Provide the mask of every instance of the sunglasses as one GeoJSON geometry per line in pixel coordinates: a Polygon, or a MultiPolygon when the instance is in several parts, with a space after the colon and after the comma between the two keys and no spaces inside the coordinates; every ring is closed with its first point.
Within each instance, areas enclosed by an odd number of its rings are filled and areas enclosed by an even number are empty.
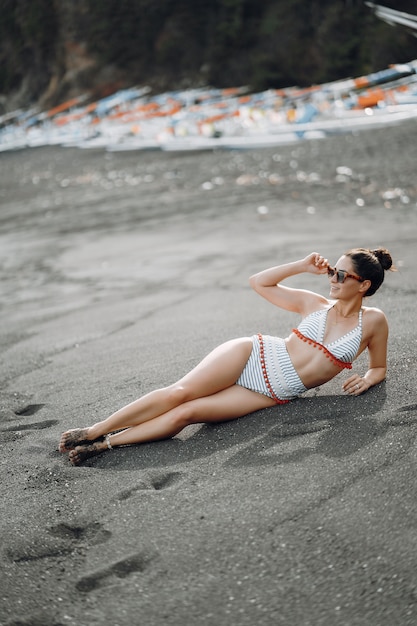
{"type": "Polygon", "coordinates": [[[364,279],[358,276],[351,274],[344,270],[338,270],[335,268],[329,266],[327,269],[328,276],[332,278],[335,274],[336,275],[338,284],[339,283],[344,283],[347,277],[348,278],[352,278],[362,283],[364,279]]]}

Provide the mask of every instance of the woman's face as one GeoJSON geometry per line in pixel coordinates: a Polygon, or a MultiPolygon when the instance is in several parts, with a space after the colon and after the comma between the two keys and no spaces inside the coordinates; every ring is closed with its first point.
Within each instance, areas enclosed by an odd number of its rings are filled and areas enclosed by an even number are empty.
{"type": "MultiPolygon", "coordinates": [[[[337,273],[330,278],[330,297],[337,299],[341,297],[349,299],[357,294],[362,283],[354,278],[346,275],[344,282],[340,283],[337,279],[337,273]]],[[[358,277],[358,275],[353,265],[351,258],[343,255],[339,258],[334,267],[334,269],[343,271],[358,277]]]]}

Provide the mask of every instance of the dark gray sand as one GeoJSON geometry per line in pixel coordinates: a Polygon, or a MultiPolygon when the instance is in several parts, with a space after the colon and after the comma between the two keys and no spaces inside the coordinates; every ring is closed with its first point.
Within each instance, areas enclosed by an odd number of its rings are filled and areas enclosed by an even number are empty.
{"type": "MultiPolygon", "coordinates": [[[[1,625],[222,626],[403,626],[416,624],[416,410],[417,124],[410,124],[268,150],[166,154],[158,152],[124,153],[47,148],[0,155],[1,404],[0,619],[1,625]],[[284,336],[299,319],[265,303],[248,288],[247,277],[255,271],[317,251],[334,261],[350,246],[388,246],[399,268],[368,303],[383,308],[390,321],[389,373],[386,382],[355,399],[341,394],[344,372],[337,379],[289,405],[266,410],[230,423],[190,428],[174,440],[114,450],[75,468],[56,450],[61,431],[99,420],[143,393],[176,380],[222,340],[259,331],[284,336]]],[[[291,283],[328,294],[327,278],[308,275],[293,278],[291,283]]],[[[363,373],[367,362],[362,356],[354,370],[363,373]]]]}

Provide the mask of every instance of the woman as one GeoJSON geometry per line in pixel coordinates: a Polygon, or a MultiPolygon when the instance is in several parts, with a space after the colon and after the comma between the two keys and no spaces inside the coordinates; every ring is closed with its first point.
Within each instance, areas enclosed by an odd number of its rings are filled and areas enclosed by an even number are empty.
{"type": "Polygon", "coordinates": [[[385,270],[392,269],[392,257],[386,249],[369,250],[359,248],[350,250],[340,257],[333,269],[321,254],[313,252],[303,259],[268,269],[250,277],[250,284],[256,292],[278,307],[302,315],[301,324],[285,339],[262,335],[231,340],[217,347],[190,372],[174,384],[147,394],[91,427],[66,431],[62,436],[59,447],[61,452],[69,452],[70,463],[78,465],[88,458],[116,446],[153,441],[173,437],[189,424],[231,420],[261,409],[290,401],[309,389],[329,381],[346,368],[367,348],[369,356],[369,367],[363,377],[356,373],[349,376],[342,385],[343,392],[356,396],[384,380],[386,373],[388,326],[384,313],[378,309],[362,306],[363,298],[374,294],[383,282],[385,270]],[[305,290],[291,288],[281,284],[285,279],[301,273],[327,274],[330,281],[330,298],[305,290]]]}

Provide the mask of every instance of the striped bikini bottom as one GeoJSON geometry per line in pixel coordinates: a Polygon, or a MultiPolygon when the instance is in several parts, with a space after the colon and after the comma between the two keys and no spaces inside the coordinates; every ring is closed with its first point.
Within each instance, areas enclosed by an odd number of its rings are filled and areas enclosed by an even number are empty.
{"type": "Polygon", "coordinates": [[[287,351],[284,339],[267,335],[258,334],[252,337],[253,345],[251,354],[236,384],[248,389],[265,395],[273,399],[278,403],[284,403],[297,397],[307,390],[294,368],[287,351]]]}

